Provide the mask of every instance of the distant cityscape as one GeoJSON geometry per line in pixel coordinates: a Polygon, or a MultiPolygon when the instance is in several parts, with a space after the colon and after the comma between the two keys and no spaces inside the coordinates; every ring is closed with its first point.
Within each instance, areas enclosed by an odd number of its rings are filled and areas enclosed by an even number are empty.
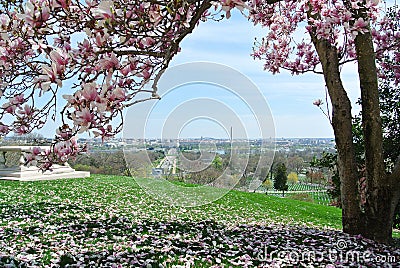
{"type": "MultiPolygon", "coordinates": [[[[201,185],[212,183],[215,187],[224,188],[229,188],[232,183],[238,189],[250,189],[249,183],[254,179],[258,180],[260,183],[265,180],[268,174],[272,174],[272,166],[276,163],[284,163],[287,167],[288,173],[295,172],[301,180],[306,181],[307,176],[316,173],[319,177],[310,177],[310,183],[320,183],[326,186],[332,175],[325,170],[316,170],[311,166],[314,160],[322,157],[326,153],[336,153],[334,138],[281,138],[259,139],[220,139],[205,137],[200,138],[164,139],[155,139],[115,138],[104,141],[100,139],[79,138],[78,143],[87,145],[88,153],[84,153],[68,162],[71,166],[77,170],[100,174],[129,175],[142,178],[159,177],[166,179],[174,179],[201,185]],[[220,176],[224,179],[213,181],[220,176]]],[[[49,145],[52,140],[38,135],[31,135],[24,137],[11,137],[3,138],[0,142],[0,146],[11,145],[49,145]]]]}
{"type": "MultiPolygon", "coordinates": [[[[79,138],[77,143],[86,144],[90,150],[105,150],[109,149],[113,150],[127,148],[133,148],[151,150],[156,150],[172,148],[178,148],[187,151],[197,151],[200,144],[205,145],[214,145],[219,153],[223,154],[225,150],[232,146],[231,144],[246,144],[252,150],[256,150],[266,145],[269,149],[273,149],[277,152],[287,153],[292,152],[317,151],[326,151],[330,152],[335,151],[335,142],[333,138],[292,138],[256,139],[219,139],[207,137],[199,138],[169,139],[157,139],[153,138],[147,139],[123,138],[115,138],[104,141],[98,138],[79,138]]],[[[13,136],[4,138],[0,141],[0,145],[7,145],[15,143],[22,144],[50,144],[52,139],[43,137],[39,135],[36,137],[21,137],[13,136]]]]}

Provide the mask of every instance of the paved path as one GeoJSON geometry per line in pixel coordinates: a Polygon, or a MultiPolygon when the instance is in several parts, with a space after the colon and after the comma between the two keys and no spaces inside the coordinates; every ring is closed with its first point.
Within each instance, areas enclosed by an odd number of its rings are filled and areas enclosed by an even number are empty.
{"type": "Polygon", "coordinates": [[[176,148],[170,148],[168,152],[164,159],[163,158],[157,167],[158,168],[163,168],[169,171],[167,172],[173,174],[177,173],[176,172],[177,158],[177,152],[176,148]]]}

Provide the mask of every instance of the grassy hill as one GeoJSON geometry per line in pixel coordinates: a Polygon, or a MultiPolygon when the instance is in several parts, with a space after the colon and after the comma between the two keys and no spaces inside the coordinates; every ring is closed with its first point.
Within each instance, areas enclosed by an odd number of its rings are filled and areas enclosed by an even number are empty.
{"type": "Polygon", "coordinates": [[[123,267],[225,267],[268,267],[273,264],[277,267],[285,267],[295,265],[334,265],[338,267],[349,267],[351,263],[376,265],[378,257],[385,257],[386,262],[394,264],[400,259],[400,249],[381,245],[359,237],[352,237],[340,232],[341,224],[341,209],[256,193],[250,193],[231,191],[215,202],[195,207],[174,207],[150,197],[131,177],[124,177],[93,175],[91,178],[33,182],[0,181],[0,266],[4,265],[25,267],[32,266],[48,266],[91,267],[95,266],[112,267],[119,264],[123,267]],[[333,249],[337,253],[358,252],[358,260],[352,262],[337,255],[337,259],[333,260],[327,257],[303,260],[302,253],[322,252],[327,254],[333,249]],[[360,254],[368,252],[369,259],[360,258],[360,254]]]}

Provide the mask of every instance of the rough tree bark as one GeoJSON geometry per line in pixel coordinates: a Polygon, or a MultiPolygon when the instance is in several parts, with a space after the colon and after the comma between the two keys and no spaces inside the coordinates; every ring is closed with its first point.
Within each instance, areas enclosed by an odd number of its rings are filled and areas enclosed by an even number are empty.
{"type": "Polygon", "coordinates": [[[390,214],[391,208],[392,189],[385,171],[385,166],[383,158],[383,147],[382,124],[380,114],[377,70],[375,62],[375,56],[371,33],[368,32],[363,34],[358,34],[355,40],[355,44],[358,64],[358,71],[360,83],[362,112],[362,125],[364,134],[365,150],[365,173],[367,186],[366,190],[365,219],[365,236],[381,242],[388,242],[392,235],[393,215],[390,214]]]}
{"type": "MultiPolygon", "coordinates": [[[[365,232],[363,235],[374,240],[387,243],[391,240],[394,211],[399,200],[400,188],[397,182],[398,178],[397,172],[399,163],[397,163],[392,175],[386,174],[383,152],[383,143],[382,124],[380,114],[378,80],[375,53],[372,38],[371,31],[362,34],[358,34],[355,40],[355,45],[357,56],[359,77],[361,93],[362,117],[362,125],[364,134],[365,152],[366,182],[367,182],[365,212],[365,232]]],[[[356,18],[360,17],[367,21],[366,9],[360,9],[356,11],[356,18]]]]}
{"type": "Polygon", "coordinates": [[[321,62],[325,81],[332,104],[332,122],[338,154],[338,160],[339,172],[341,179],[342,222],[343,224],[343,231],[350,234],[357,234],[364,233],[364,224],[363,218],[359,204],[358,187],[358,175],[355,157],[355,153],[353,144],[352,125],[351,104],[346,92],[341,81],[339,68],[338,55],[336,48],[331,46],[328,41],[318,39],[312,35],[312,39],[321,62]]]}
{"type": "MultiPolygon", "coordinates": [[[[353,235],[365,233],[363,214],[361,210],[358,189],[358,174],[353,141],[351,107],[351,103],[345,90],[340,76],[339,61],[339,55],[336,47],[332,46],[328,40],[317,38],[316,29],[314,25],[310,32],[310,36],[319,57],[322,67],[325,82],[332,105],[332,123],[338,155],[338,169],[341,182],[342,221],[343,231],[353,235]]],[[[316,19],[320,15],[308,13],[308,17],[316,19]]]]}

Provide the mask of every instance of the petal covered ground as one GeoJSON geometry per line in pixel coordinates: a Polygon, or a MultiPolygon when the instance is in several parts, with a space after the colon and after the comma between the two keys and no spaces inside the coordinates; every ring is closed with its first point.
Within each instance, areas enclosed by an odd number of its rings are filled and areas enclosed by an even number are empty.
{"type": "Polygon", "coordinates": [[[400,267],[400,248],[393,246],[380,245],[360,237],[352,237],[337,230],[340,226],[340,209],[256,194],[233,191],[214,203],[192,208],[172,207],[158,202],[139,188],[133,179],[128,177],[94,176],[92,178],[25,183],[0,181],[0,267],[189,267],[400,267]]]}

